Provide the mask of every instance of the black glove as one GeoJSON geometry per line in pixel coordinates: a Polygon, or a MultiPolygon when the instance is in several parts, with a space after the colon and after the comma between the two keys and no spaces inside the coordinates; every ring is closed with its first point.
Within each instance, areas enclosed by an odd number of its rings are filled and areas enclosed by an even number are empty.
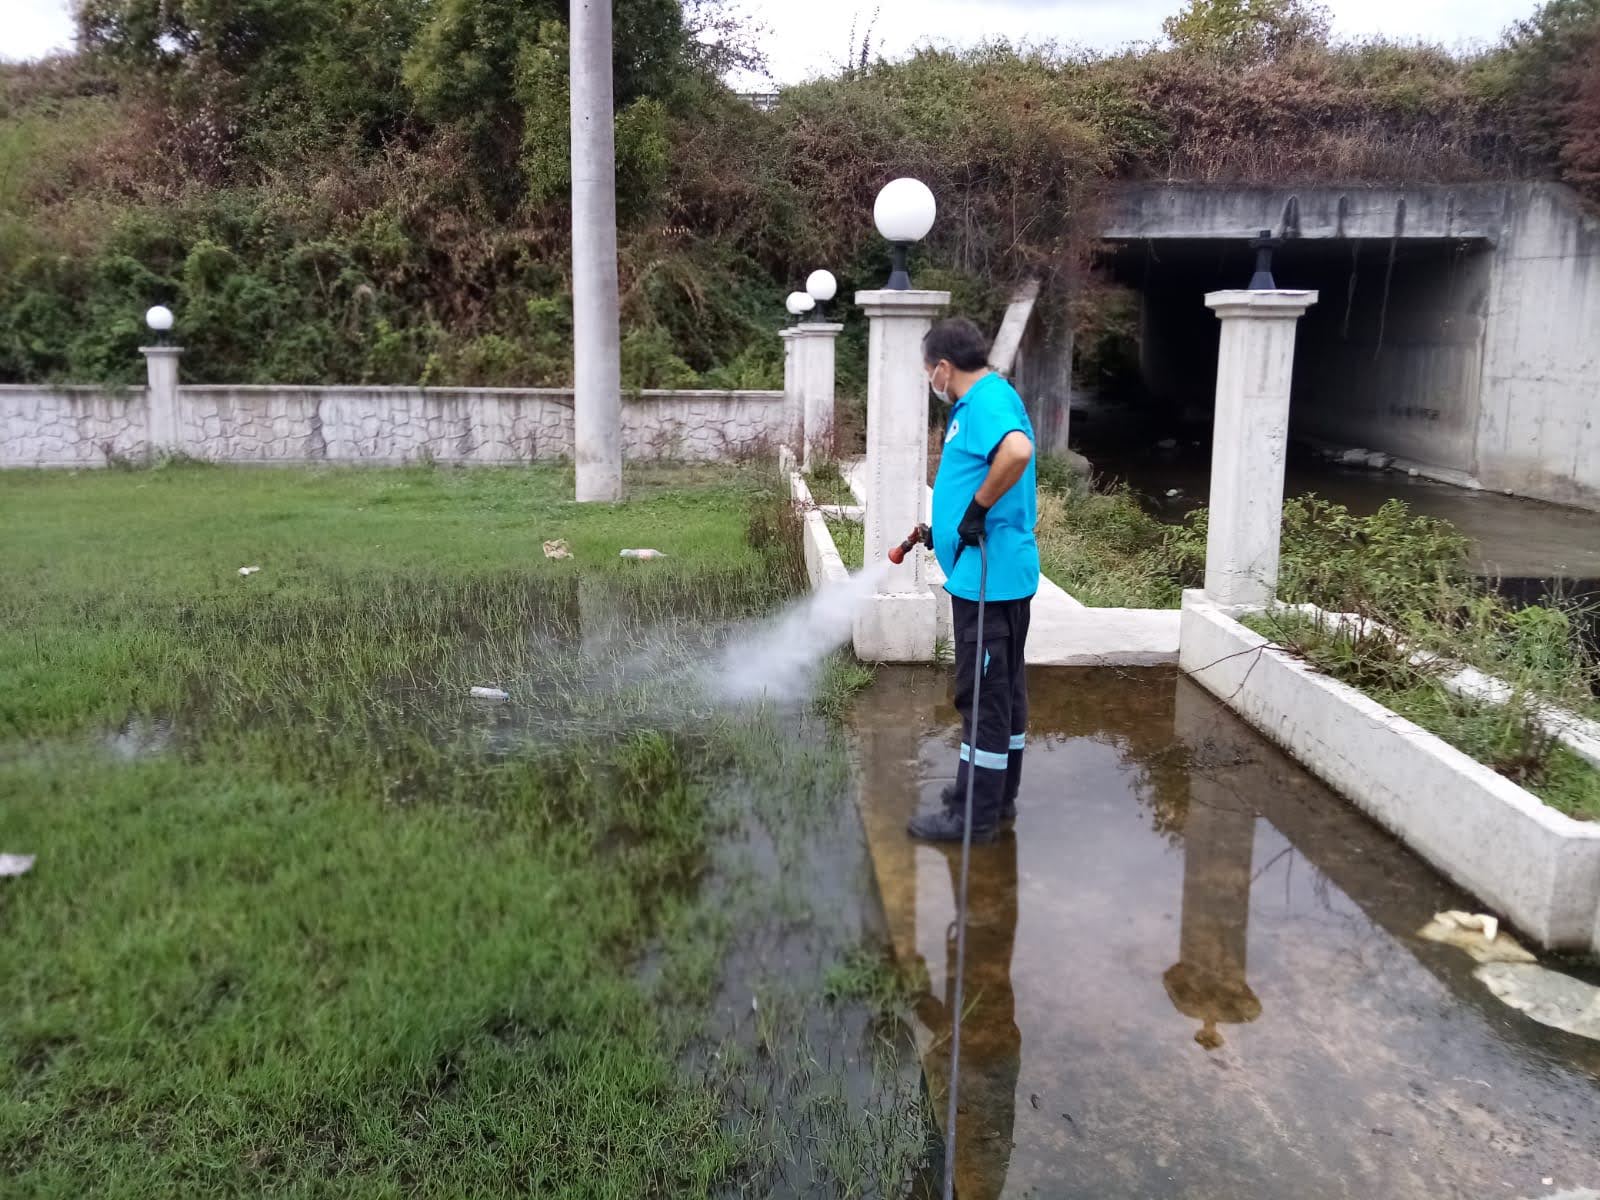
{"type": "Polygon", "coordinates": [[[959,546],[977,546],[985,535],[986,523],[989,507],[982,504],[975,497],[969,505],[957,528],[959,542],[959,546]]]}

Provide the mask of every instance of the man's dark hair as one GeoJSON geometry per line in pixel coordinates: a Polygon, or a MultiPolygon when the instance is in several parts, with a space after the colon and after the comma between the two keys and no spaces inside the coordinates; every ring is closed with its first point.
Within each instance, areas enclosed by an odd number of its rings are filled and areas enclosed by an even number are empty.
{"type": "Polygon", "coordinates": [[[957,369],[963,371],[975,371],[983,368],[988,364],[989,343],[975,323],[966,317],[956,317],[943,320],[933,325],[922,341],[925,363],[930,366],[946,359],[957,369]]]}

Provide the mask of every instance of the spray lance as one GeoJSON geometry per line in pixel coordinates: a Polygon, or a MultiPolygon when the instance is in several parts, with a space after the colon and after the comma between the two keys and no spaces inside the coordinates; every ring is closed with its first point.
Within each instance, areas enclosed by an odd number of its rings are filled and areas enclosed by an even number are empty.
{"type": "MultiPolygon", "coordinates": [[[[957,954],[955,973],[944,1153],[943,1200],[954,1200],[956,1145],[962,1023],[964,1008],[965,944],[966,940],[975,771],[969,768],[964,801],[964,817],[959,879],[956,898],[957,954]]],[[[976,643],[971,722],[967,745],[977,747],[984,660],[986,656],[984,634],[988,564],[986,539],[980,535],[977,543],[980,559],[976,622],[976,643]]],[[[918,524],[900,545],[889,550],[886,557],[898,566],[917,544],[931,546],[931,530],[927,524],[918,524]]],[[[963,542],[956,547],[956,562],[967,545],[963,542]]]]}

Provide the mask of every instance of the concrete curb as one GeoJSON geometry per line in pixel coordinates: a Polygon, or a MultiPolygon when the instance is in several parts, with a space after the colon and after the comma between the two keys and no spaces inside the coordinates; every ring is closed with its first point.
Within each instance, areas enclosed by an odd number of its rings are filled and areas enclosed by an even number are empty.
{"type": "Polygon", "coordinates": [[[803,545],[808,576],[813,591],[829,583],[848,581],[849,573],[828,531],[824,514],[815,504],[802,476],[798,471],[790,471],[791,498],[801,509],[803,545]]]}
{"type": "Polygon", "coordinates": [[[1284,653],[1197,592],[1188,592],[1182,608],[1180,668],[1460,886],[1468,890],[1545,949],[1600,949],[1600,824],[1577,821],[1551,809],[1527,791],[1375,701],[1284,653]]]}

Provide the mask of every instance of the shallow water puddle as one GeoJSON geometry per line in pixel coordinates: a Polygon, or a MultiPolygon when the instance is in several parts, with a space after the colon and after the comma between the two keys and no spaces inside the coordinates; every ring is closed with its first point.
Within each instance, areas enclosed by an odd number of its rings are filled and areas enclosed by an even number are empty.
{"type": "MultiPolygon", "coordinates": [[[[961,1197],[1535,1196],[1600,1184],[1600,1044],[1553,1030],[1504,1005],[1473,977],[1468,955],[1415,936],[1437,910],[1470,907],[1470,901],[1175,672],[1036,671],[1026,772],[1016,836],[974,851],[957,1181],[961,1197]]],[[[943,1113],[957,852],[911,843],[903,822],[948,780],[960,736],[942,673],[886,668],[855,708],[863,816],[893,944],[902,963],[927,975],[917,1031],[936,1111],[943,1113]]]]}

